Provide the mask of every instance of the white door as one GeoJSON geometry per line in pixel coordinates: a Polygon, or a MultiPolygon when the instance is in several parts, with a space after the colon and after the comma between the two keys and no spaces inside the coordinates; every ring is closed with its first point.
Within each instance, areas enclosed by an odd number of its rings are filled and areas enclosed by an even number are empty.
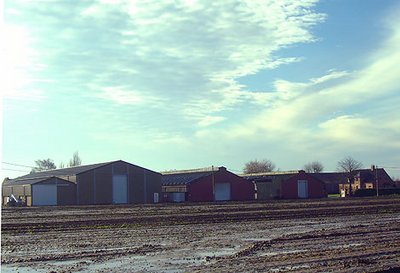
{"type": "Polygon", "coordinates": [[[159,193],[154,193],[153,196],[153,202],[155,203],[159,203],[159,193]]]}
{"type": "Polygon", "coordinates": [[[40,185],[32,185],[32,205],[35,206],[57,205],[57,185],[42,185],[38,184],[40,185]]]}
{"type": "Polygon", "coordinates": [[[298,197],[301,198],[308,198],[308,181],[306,180],[298,180],[298,197]]]}
{"type": "Polygon", "coordinates": [[[215,183],[215,200],[218,201],[224,201],[231,200],[231,190],[230,183],[215,183]]]}
{"type": "Polygon", "coordinates": [[[114,175],[113,178],[113,203],[116,204],[123,204],[128,203],[128,187],[127,175],[114,175]]]}

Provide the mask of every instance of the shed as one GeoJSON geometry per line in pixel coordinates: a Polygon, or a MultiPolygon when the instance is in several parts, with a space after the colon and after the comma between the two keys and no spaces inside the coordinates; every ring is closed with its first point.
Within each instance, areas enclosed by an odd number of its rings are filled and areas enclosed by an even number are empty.
{"type": "Polygon", "coordinates": [[[137,166],[121,160],[108,162],[58,169],[34,173],[18,178],[18,180],[27,180],[53,176],[76,184],[76,195],[74,199],[76,204],[80,205],[89,204],[117,204],[140,203],[151,203],[158,202],[161,191],[161,174],[142,167],[137,166]]]}
{"type": "Polygon", "coordinates": [[[327,195],[324,182],[303,171],[290,171],[286,172],[275,172],[252,174],[244,174],[243,178],[252,181],[256,184],[257,192],[257,200],[278,199],[286,199],[309,198],[320,198],[327,197],[327,195]]]}
{"type": "Polygon", "coordinates": [[[303,171],[299,171],[298,173],[288,178],[283,181],[282,186],[282,198],[286,199],[307,198],[322,198],[327,197],[326,187],[324,182],[303,171]]]}
{"type": "Polygon", "coordinates": [[[27,206],[40,206],[63,205],[71,205],[76,203],[76,184],[72,182],[53,176],[51,177],[29,178],[9,180],[4,181],[2,189],[3,205],[6,205],[9,196],[13,195],[17,198],[22,200],[27,206]]]}
{"type": "Polygon", "coordinates": [[[220,167],[216,168],[212,167],[210,168],[197,169],[178,171],[166,172],[162,173],[162,184],[163,200],[168,202],[186,202],[184,201],[195,202],[226,201],[234,200],[237,201],[254,200],[254,185],[251,181],[247,181],[239,176],[229,171],[224,167],[220,167]]]}
{"type": "Polygon", "coordinates": [[[336,194],[340,193],[339,186],[340,184],[344,184],[348,182],[347,174],[342,172],[322,172],[320,173],[310,173],[310,175],[324,182],[326,186],[327,193],[330,194],[336,194]]]}

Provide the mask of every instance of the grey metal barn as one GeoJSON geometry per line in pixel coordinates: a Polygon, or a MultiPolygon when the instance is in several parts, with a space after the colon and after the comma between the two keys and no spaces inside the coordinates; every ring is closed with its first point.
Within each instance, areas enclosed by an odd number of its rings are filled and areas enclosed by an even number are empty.
{"type": "MultiPolygon", "coordinates": [[[[64,198],[68,198],[68,204],[76,204],[80,205],[89,204],[117,204],[140,203],[151,203],[158,202],[161,192],[161,174],[129,163],[121,160],[115,161],[53,170],[29,174],[3,183],[3,204],[10,191],[5,188],[10,187],[16,197],[23,196],[25,190],[29,191],[29,187],[25,189],[21,181],[34,181],[38,179],[43,179],[30,184],[34,185],[43,183],[45,179],[53,178],[64,183],[69,183],[70,187],[74,188],[74,195],[68,194],[64,198]]],[[[40,192],[43,195],[50,194],[50,188],[42,188],[40,192]]],[[[31,201],[30,205],[40,204],[31,201]]],[[[58,203],[53,205],[59,205],[58,203]]]]}

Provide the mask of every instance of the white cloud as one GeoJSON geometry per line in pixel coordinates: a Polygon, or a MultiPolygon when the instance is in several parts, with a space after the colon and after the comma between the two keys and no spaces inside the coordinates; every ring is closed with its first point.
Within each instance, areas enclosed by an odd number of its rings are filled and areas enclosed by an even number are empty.
{"type": "Polygon", "coordinates": [[[246,104],[262,105],[270,101],[271,95],[266,92],[248,91],[237,82],[237,78],[256,73],[264,69],[272,69],[302,60],[302,56],[275,56],[276,51],[297,43],[307,43],[315,40],[310,31],[312,26],[323,21],[324,15],[313,12],[313,7],[318,0],[289,0],[284,2],[255,0],[243,1],[232,0],[228,1],[143,1],[100,0],[89,2],[80,2],[71,8],[68,3],[61,2],[46,8],[38,5],[18,1],[8,5],[8,10],[20,10],[19,18],[32,18],[35,23],[31,29],[35,36],[35,43],[29,46],[39,51],[41,62],[47,66],[42,75],[46,79],[54,80],[56,89],[72,87],[76,93],[88,86],[96,86],[99,93],[95,95],[93,88],[88,91],[96,98],[107,99],[115,103],[135,105],[146,107],[146,103],[168,110],[162,102],[169,101],[168,111],[178,119],[184,116],[186,124],[202,127],[227,120],[226,111],[239,108],[246,104]]]}
{"type": "MultiPolygon", "coordinates": [[[[281,65],[300,61],[302,57],[274,57],[273,52],[292,44],[315,41],[309,31],[310,26],[322,21],[324,16],[311,11],[316,1],[286,1],[284,5],[275,1],[253,1],[214,1],[207,3],[203,1],[166,1],[149,3],[140,1],[117,1],[113,3],[106,1],[98,1],[87,7],[81,12],[82,20],[95,20],[98,25],[108,25],[118,16],[125,19],[123,27],[116,30],[120,35],[114,42],[120,52],[129,61],[129,69],[136,71],[138,76],[129,80],[133,90],[141,89],[154,95],[163,97],[168,96],[178,104],[182,104],[186,107],[175,114],[185,114],[190,122],[194,119],[201,126],[223,120],[221,112],[243,103],[256,103],[265,102],[267,96],[261,92],[242,92],[242,87],[236,82],[236,78],[255,73],[263,69],[273,69],[281,65]]],[[[111,34],[106,30],[102,35],[106,37],[111,34]]]]}
{"type": "MultiPolygon", "coordinates": [[[[112,87],[98,87],[102,92],[95,95],[97,97],[102,99],[109,100],[115,103],[122,105],[145,105],[152,108],[157,107],[163,104],[163,99],[159,97],[155,97],[143,94],[142,93],[128,88],[123,86],[116,86],[112,87]]],[[[92,89],[96,89],[96,87],[92,87],[92,89]]]]}
{"type": "Polygon", "coordinates": [[[372,53],[366,66],[356,71],[341,71],[333,70],[322,76],[313,78],[306,82],[291,82],[283,79],[275,81],[275,90],[274,97],[264,110],[229,128],[225,128],[217,133],[215,130],[201,129],[196,136],[201,138],[214,136],[216,139],[230,135],[232,143],[238,141],[259,142],[260,138],[267,139],[269,143],[278,143],[293,151],[298,150],[305,154],[315,150],[320,151],[326,150],[331,155],[341,153],[345,150],[363,152],[382,149],[399,149],[400,128],[399,124],[400,114],[396,107],[400,101],[398,94],[400,83],[398,79],[398,69],[400,61],[400,23],[392,20],[391,25],[392,33],[377,52],[372,53]]]}
{"type": "Polygon", "coordinates": [[[206,117],[201,117],[201,119],[198,124],[202,127],[209,126],[219,122],[223,121],[225,118],[221,116],[204,116],[206,117]]]}

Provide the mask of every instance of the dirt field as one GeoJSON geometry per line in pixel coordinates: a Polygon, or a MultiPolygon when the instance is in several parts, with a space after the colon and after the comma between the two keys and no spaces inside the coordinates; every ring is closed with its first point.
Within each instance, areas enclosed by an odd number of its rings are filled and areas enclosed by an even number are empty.
{"type": "Polygon", "coordinates": [[[131,206],[50,207],[34,208],[2,208],[1,260],[3,272],[282,272],[400,272],[400,196],[389,198],[335,199],[304,201],[275,201],[260,203],[235,203],[131,206]]]}

